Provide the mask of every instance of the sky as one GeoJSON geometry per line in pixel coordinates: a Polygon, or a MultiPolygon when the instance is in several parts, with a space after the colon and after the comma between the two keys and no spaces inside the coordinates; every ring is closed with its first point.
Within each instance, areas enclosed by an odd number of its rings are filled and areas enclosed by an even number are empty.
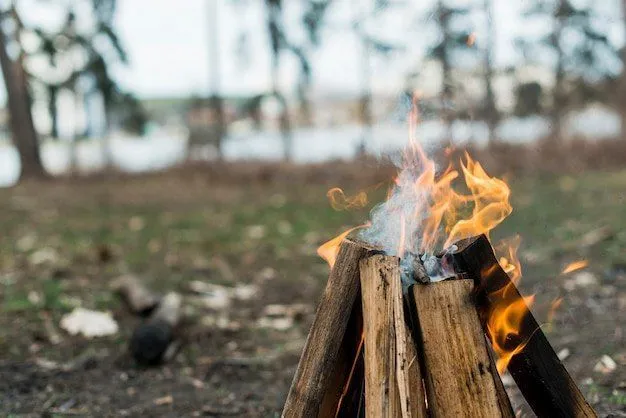
{"type": "MultiPolygon", "coordinates": [[[[126,0],[119,3],[116,25],[131,58],[130,67],[118,71],[120,81],[139,95],[149,97],[196,94],[209,91],[211,78],[209,52],[209,0],[126,0]]],[[[217,0],[218,6],[222,89],[228,93],[234,93],[266,90],[270,84],[270,66],[268,42],[265,29],[265,16],[262,0],[239,1],[244,5],[238,7],[228,0],[217,0]],[[242,30],[247,31],[252,58],[249,68],[241,70],[234,57],[238,35],[242,30]]],[[[371,0],[336,0],[328,11],[329,22],[322,34],[322,47],[313,54],[314,91],[323,92],[352,93],[361,90],[361,76],[362,50],[359,41],[347,27],[348,20],[362,14],[371,0]]],[[[403,51],[397,52],[392,60],[370,59],[371,73],[375,88],[381,90],[400,90],[406,70],[419,65],[422,47],[428,36],[428,25],[414,24],[430,2],[415,1],[410,13],[403,9],[387,12],[370,24],[369,30],[388,40],[411,40],[403,51]]],[[[517,15],[521,1],[496,1],[497,56],[506,60],[518,22],[517,15]]],[[[284,88],[293,88],[297,75],[297,63],[291,56],[285,55],[280,78],[284,88]]],[[[297,32],[298,1],[286,1],[286,11],[290,32],[299,40],[304,35],[297,32]]],[[[478,32],[481,22],[476,22],[478,32]]]]}
{"type": "MultiPolygon", "coordinates": [[[[130,59],[129,66],[115,65],[114,75],[123,87],[143,98],[201,96],[212,90],[211,82],[213,66],[209,57],[211,3],[217,4],[221,89],[227,95],[267,91],[270,85],[270,61],[269,44],[265,29],[266,19],[262,0],[119,0],[114,25],[130,59]],[[235,54],[241,32],[247,34],[250,60],[244,69],[235,54]]],[[[313,94],[354,94],[362,89],[362,47],[357,37],[347,27],[350,20],[363,15],[374,0],[335,0],[330,8],[326,27],[323,31],[321,47],[313,52],[313,94]]],[[[404,43],[405,47],[386,60],[374,56],[369,60],[374,91],[397,92],[402,89],[405,75],[410,70],[421,70],[423,46],[433,38],[429,21],[419,21],[433,0],[405,0],[410,7],[392,9],[365,23],[367,30],[382,39],[404,43]]],[[[518,58],[512,41],[525,29],[520,15],[530,0],[496,0],[494,18],[496,30],[495,61],[498,66],[516,65],[518,58]]],[[[18,4],[23,19],[29,24],[54,28],[63,17],[63,1],[20,0],[18,4]]],[[[298,42],[305,38],[299,25],[301,1],[287,0],[284,4],[289,35],[298,42]]],[[[294,57],[285,53],[280,72],[281,87],[287,91],[294,91],[299,65],[294,57]]],[[[484,22],[478,17],[472,21],[477,35],[477,46],[484,40],[484,22]]],[[[598,4],[613,14],[620,0],[603,0],[598,4]]],[[[79,22],[88,27],[89,21],[79,14],[79,22]]],[[[467,3],[471,0],[448,0],[452,3],[467,3]]],[[[620,43],[622,31],[614,35],[620,43]]]]}

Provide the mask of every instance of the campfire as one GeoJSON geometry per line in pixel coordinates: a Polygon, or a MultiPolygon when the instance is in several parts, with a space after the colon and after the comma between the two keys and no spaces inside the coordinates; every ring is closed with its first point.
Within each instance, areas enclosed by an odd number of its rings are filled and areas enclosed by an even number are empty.
{"type": "MultiPolygon", "coordinates": [[[[596,415],[560,361],[530,310],[534,296],[522,296],[517,287],[521,276],[521,268],[516,254],[519,241],[514,239],[492,244],[488,234],[512,212],[509,186],[502,180],[488,175],[479,163],[466,154],[458,169],[452,165],[440,172],[411,134],[409,145],[402,158],[398,174],[385,202],[375,208],[368,223],[347,231],[320,247],[318,252],[331,265],[331,272],[284,407],[283,417],[514,417],[513,409],[499,374],[508,370],[533,411],[540,417],[591,417],[596,415]],[[465,190],[459,192],[458,182],[465,190]]],[[[363,193],[349,199],[338,188],[328,192],[332,204],[347,207],[364,205],[367,200],[363,193]]],[[[412,134],[418,117],[414,112],[410,117],[412,134]]]]}

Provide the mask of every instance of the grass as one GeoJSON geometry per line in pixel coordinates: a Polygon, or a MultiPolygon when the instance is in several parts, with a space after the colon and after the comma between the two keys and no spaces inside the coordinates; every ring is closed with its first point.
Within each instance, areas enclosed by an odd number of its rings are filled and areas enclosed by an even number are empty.
{"type": "MultiPolygon", "coordinates": [[[[384,196],[384,187],[373,192],[367,207],[354,211],[334,211],[327,202],[326,192],[330,186],[345,186],[348,194],[369,186],[362,180],[345,181],[326,178],[299,183],[290,180],[225,182],[208,180],[200,173],[193,176],[172,173],[121,180],[65,181],[0,190],[0,350],[16,360],[27,357],[32,335],[41,329],[40,310],[51,312],[54,324],[77,303],[92,309],[119,311],[119,301],[110,294],[107,284],[112,277],[127,271],[140,274],[157,290],[181,290],[189,280],[201,279],[223,284],[254,281],[269,268],[275,276],[271,289],[262,294],[266,303],[314,302],[325,282],[328,266],[314,254],[316,247],[347,228],[364,223],[372,206],[384,196]],[[113,262],[101,264],[99,256],[104,248],[113,254],[113,262]]],[[[604,281],[606,272],[626,263],[626,233],[621,229],[626,223],[626,171],[584,173],[575,177],[558,175],[511,178],[513,213],[495,232],[494,240],[519,233],[523,236],[522,258],[525,270],[525,291],[540,291],[537,310],[543,318],[549,301],[562,293],[560,271],[567,262],[583,258],[590,260],[590,270],[604,281]],[[572,246],[585,234],[603,227],[611,228],[611,238],[589,247],[572,246]]],[[[588,374],[597,353],[590,352],[575,369],[588,374]]],[[[577,332],[575,322],[555,332],[555,341],[577,332]]],[[[625,397],[608,392],[600,396],[612,405],[623,405],[625,397]]],[[[604,341],[602,350],[620,351],[619,343],[604,341]]],[[[274,334],[259,329],[257,336],[263,341],[275,338],[274,334]]],[[[608,314],[602,319],[610,329],[617,319],[608,314]]],[[[193,358],[203,351],[191,346],[185,353],[193,358]]],[[[64,356],[63,351],[50,347],[49,356],[64,356]]],[[[279,351],[286,340],[268,342],[279,351]]],[[[112,344],[118,344],[121,338],[115,337],[112,344]]],[[[560,322],[567,323],[565,312],[560,322]]]]}

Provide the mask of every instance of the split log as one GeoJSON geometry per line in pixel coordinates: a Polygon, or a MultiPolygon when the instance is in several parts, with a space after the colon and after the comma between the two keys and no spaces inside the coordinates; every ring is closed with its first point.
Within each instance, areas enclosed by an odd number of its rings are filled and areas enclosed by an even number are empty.
{"type": "MultiPolygon", "coordinates": [[[[596,415],[559,359],[529,309],[522,321],[518,336],[511,336],[512,347],[528,341],[522,351],[511,358],[508,369],[520,390],[536,415],[540,417],[596,417],[596,415]]],[[[511,303],[523,302],[523,298],[509,277],[499,265],[487,236],[482,235],[457,242],[457,251],[452,255],[456,271],[466,273],[478,283],[480,297],[479,308],[483,328],[487,331],[488,313],[503,292],[497,292],[508,286],[506,294],[511,303]]]]}
{"type": "Polygon", "coordinates": [[[318,417],[353,417],[358,418],[363,416],[364,390],[364,370],[363,347],[363,321],[361,300],[360,295],[357,295],[350,318],[346,327],[346,331],[342,340],[335,366],[326,388],[323,400],[318,413],[318,417]]]}
{"type": "Polygon", "coordinates": [[[350,239],[344,239],[340,247],[336,261],[332,270],[324,293],[319,303],[316,315],[311,328],[282,413],[282,417],[314,417],[319,416],[322,402],[326,396],[337,362],[341,346],[356,298],[360,290],[359,279],[359,261],[374,251],[374,249],[350,239]]]}
{"type": "Polygon", "coordinates": [[[175,351],[176,329],[181,317],[182,297],[173,291],[164,296],[157,308],[153,311],[150,317],[136,328],[131,337],[130,344],[130,351],[137,363],[147,366],[160,364],[162,361],[171,357],[175,351]]]}
{"type": "Polygon", "coordinates": [[[423,371],[429,408],[432,417],[483,417],[488,418],[509,416],[506,411],[502,411],[499,404],[495,382],[500,377],[491,373],[489,353],[481,326],[471,295],[473,284],[472,280],[449,280],[425,285],[417,284],[412,287],[416,317],[419,325],[424,366],[423,371]]]}
{"type": "Polygon", "coordinates": [[[399,260],[395,257],[390,257],[382,255],[375,255],[361,261],[360,266],[361,291],[362,297],[364,326],[365,396],[367,401],[366,418],[392,418],[400,415],[400,400],[396,375],[396,348],[395,344],[396,336],[394,324],[394,299],[397,295],[393,288],[400,288],[400,281],[399,260]]]}
{"type": "Polygon", "coordinates": [[[365,373],[366,417],[392,417],[401,416],[405,418],[426,416],[425,398],[414,344],[406,324],[402,296],[399,258],[390,256],[374,255],[360,262],[365,344],[365,373]]]}
{"type": "Polygon", "coordinates": [[[123,300],[127,305],[131,312],[138,315],[145,316],[149,315],[159,302],[159,297],[154,293],[144,286],[138,278],[132,275],[123,275],[114,280],[111,284],[111,289],[120,295],[123,300]]]}

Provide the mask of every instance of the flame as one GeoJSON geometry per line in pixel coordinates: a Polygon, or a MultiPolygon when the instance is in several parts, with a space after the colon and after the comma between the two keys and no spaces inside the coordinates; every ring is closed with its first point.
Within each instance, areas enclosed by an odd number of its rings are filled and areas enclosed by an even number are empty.
{"type": "Polygon", "coordinates": [[[362,228],[366,227],[370,224],[365,224],[363,225],[357,226],[349,229],[340,234],[336,237],[328,241],[320,246],[317,250],[317,254],[327,262],[332,270],[335,263],[339,250],[341,244],[344,239],[353,231],[362,228]]]}
{"type": "MultiPolygon", "coordinates": [[[[467,153],[455,165],[452,161],[445,170],[439,170],[433,160],[428,157],[416,138],[416,129],[419,121],[418,94],[415,93],[409,117],[409,144],[402,157],[402,165],[388,193],[387,200],[376,214],[382,214],[375,218],[373,213],[373,226],[368,232],[381,229],[384,236],[393,242],[384,242],[383,249],[400,257],[409,252],[435,254],[460,240],[483,234],[487,235],[511,214],[510,189],[506,181],[488,175],[484,168],[467,153]]],[[[497,364],[499,371],[503,371],[512,357],[522,351],[534,330],[522,329],[534,296],[520,297],[515,287],[523,275],[517,253],[519,237],[497,245],[498,263],[511,276],[511,284],[486,296],[492,301],[485,320],[489,335],[498,358],[497,364]]],[[[342,190],[336,188],[329,191],[328,196],[334,208],[350,208],[366,204],[367,196],[346,197],[342,190]]],[[[318,252],[332,267],[336,259],[340,243],[351,230],[319,247],[318,252]]],[[[450,160],[454,149],[445,149],[445,156],[450,160]]],[[[499,267],[495,264],[492,271],[499,267]]]]}
{"type": "Polygon", "coordinates": [[[570,263],[566,266],[561,273],[562,275],[570,273],[586,268],[589,264],[590,263],[586,260],[581,260],[570,263]]]}
{"type": "Polygon", "coordinates": [[[338,211],[347,210],[365,207],[368,202],[367,194],[365,191],[361,191],[354,196],[346,196],[344,192],[341,188],[335,187],[327,191],[327,196],[329,200],[330,204],[332,208],[338,211]]]}
{"type": "Polygon", "coordinates": [[[547,317],[547,322],[549,329],[551,329],[554,317],[555,317],[556,312],[560,307],[562,305],[563,299],[562,297],[558,297],[552,301],[547,317]]]}
{"type": "Polygon", "coordinates": [[[522,351],[530,339],[530,335],[526,336],[521,336],[520,331],[524,318],[528,312],[528,308],[534,301],[534,295],[518,298],[512,290],[513,282],[500,290],[490,295],[493,304],[493,308],[489,313],[487,324],[488,331],[492,346],[498,357],[496,364],[499,373],[502,374],[510,361],[514,356],[522,351]]]}

